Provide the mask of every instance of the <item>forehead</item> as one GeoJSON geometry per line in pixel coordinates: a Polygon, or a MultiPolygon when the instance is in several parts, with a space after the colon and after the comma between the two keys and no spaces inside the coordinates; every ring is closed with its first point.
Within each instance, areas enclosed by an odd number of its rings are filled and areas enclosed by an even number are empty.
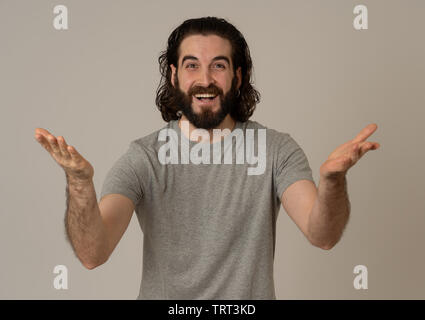
{"type": "Polygon", "coordinates": [[[189,35],[181,42],[179,50],[179,65],[182,59],[185,55],[192,55],[196,57],[200,60],[208,61],[212,59],[217,56],[227,56],[231,62],[231,45],[230,41],[226,39],[216,35],[189,35]]]}

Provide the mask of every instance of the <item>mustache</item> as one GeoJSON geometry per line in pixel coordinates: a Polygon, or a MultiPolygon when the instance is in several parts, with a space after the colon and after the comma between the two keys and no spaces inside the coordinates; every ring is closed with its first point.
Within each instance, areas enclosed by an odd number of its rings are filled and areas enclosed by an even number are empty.
{"type": "Polygon", "coordinates": [[[207,87],[203,87],[197,86],[193,87],[188,91],[188,95],[191,96],[198,94],[204,94],[223,95],[223,91],[219,88],[216,86],[212,84],[211,84],[207,87]]]}

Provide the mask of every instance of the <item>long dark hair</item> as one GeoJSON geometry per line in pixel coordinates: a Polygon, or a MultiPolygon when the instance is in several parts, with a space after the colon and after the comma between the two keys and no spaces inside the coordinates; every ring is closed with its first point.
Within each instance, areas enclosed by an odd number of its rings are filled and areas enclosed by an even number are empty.
{"type": "Polygon", "coordinates": [[[230,114],[234,120],[244,122],[250,118],[260,100],[260,93],[255,89],[251,83],[252,63],[248,46],[242,34],[231,24],[224,19],[213,17],[202,17],[204,18],[190,19],[185,21],[171,33],[168,39],[167,49],[161,53],[158,59],[161,76],[161,79],[156,94],[156,104],[166,122],[179,119],[177,112],[179,111],[179,106],[175,105],[173,97],[174,92],[171,80],[172,71],[170,65],[178,66],[178,50],[181,43],[186,36],[197,34],[207,35],[214,34],[230,41],[232,49],[232,59],[235,73],[238,67],[241,67],[242,81],[239,94],[236,105],[232,107],[230,114]]]}

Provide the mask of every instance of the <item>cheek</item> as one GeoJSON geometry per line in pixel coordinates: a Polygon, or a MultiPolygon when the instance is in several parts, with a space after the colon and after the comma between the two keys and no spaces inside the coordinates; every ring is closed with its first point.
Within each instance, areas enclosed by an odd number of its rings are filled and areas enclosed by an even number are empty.
{"type": "Polygon", "coordinates": [[[178,88],[182,91],[186,93],[187,93],[190,87],[188,87],[187,83],[183,82],[184,81],[179,80],[178,84],[178,88]]]}
{"type": "Polygon", "coordinates": [[[191,87],[193,83],[193,82],[190,78],[184,77],[183,79],[183,77],[179,79],[179,85],[181,90],[187,93],[188,91],[191,87]]]}
{"type": "Polygon", "coordinates": [[[188,92],[191,88],[193,86],[191,82],[186,82],[181,85],[181,89],[186,93],[188,93],[188,92]]]}
{"type": "Polygon", "coordinates": [[[228,79],[228,80],[221,85],[220,85],[223,90],[223,91],[225,94],[229,92],[231,88],[231,84],[232,84],[230,79],[228,79]]]}
{"type": "Polygon", "coordinates": [[[230,91],[232,83],[232,77],[229,75],[222,75],[218,77],[217,80],[218,83],[223,90],[225,92],[226,92],[230,91]]]}

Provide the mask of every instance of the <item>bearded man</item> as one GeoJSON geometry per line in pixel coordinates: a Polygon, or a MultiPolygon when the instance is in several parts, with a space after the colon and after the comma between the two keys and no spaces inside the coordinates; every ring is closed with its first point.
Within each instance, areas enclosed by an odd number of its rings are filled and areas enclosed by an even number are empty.
{"type": "Polygon", "coordinates": [[[276,234],[276,221],[281,205],[311,244],[325,250],[331,249],[340,239],[348,220],[350,208],[346,185],[346,173],[367,151],[377,149],[380,144],[365,141],[377,128],[376,124],[367,125],[355,138],[336,148],[320,168],[320,182],[317,189],[305,153],[290,135],[264,126],[250,119],[261,97],[251,83],[252,63],[247,43],[241,33],[226,20],[213,17],[186,20],[170,34],[166,50],[160,56],[159,61],[162,78],[157,91],[156,103],[167,124],[159,130],[131,142],[128,149],[116,162],[106,176],[98,204],[93,183],[94,168],[74,147],[67,145],[63,137],[55,137],[45,129],[37,128],[35,137],[65,170],[67,181],[67,210],[65,222],[68,237],[77,256],[86,268],[93,269],[107,261],[123,235],[135,211],[143,233],[143,271],[138,299],[276,299],[273,275],[276,234]],[[249,155],[264,150],[265,170],[260,174],[248,175],[249,161],[227,163],[213,160],[195,164],[186,158],[176,163],[158,161],[158,153],[164,143],[174,144],[195,154],[212,148],[223,149],[216,160],[234,156],[242,149],[249,155]],[[248,130],[266,130],[266,139],[260,140],[258,135],[249,135],[257,148],[250,148],[239,142],[248,136],[248,130]],[[163,138],[164,129],[167,134],[167,143],[163,138]]]}

